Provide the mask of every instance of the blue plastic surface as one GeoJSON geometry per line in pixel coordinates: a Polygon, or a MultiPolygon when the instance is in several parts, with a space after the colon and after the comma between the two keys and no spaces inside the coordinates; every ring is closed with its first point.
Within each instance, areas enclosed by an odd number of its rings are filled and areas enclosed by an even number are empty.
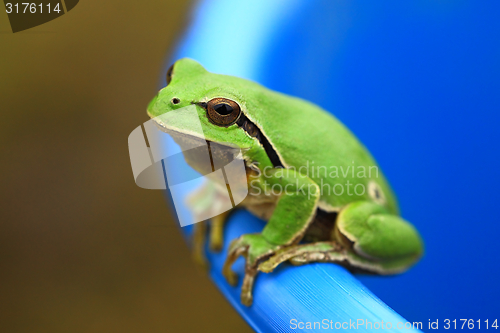
{"type": "MultiPolygon", "coordinates": [[[[249,308],[240,303],[241,277],[237,287],[230,286],[221,274],[230,240],[234,239],[245,233],[252,233],[261,231],[264,225],[262,221],[243,211],[237,211],[230,219],[225,231],[225,242],[223,250],[219,253],[207,251],[209,261],[211,266],[210,273],[212,279],[233,306],[257,332],[291,332],[312,331],[306,329],[307,322],[316,323],[315,330],[348,329],[355,329],[359,332],[383,331],[400,332],[414,332],[419,330],[405,329],[403,325],[413,325],[397,314],[375,296],[346,270],[338,265],[317,263],[300,266],[293,266],[287,263],[283,264],[270,274],[259,273],[254,288],[254,304],[249,308]]],[[[244,262],[241,257],[232,267],[242,278],[244,270],[244,262]]],[[[192,226],[182,228],[189,240],[192,226]]]]}
{"type": "MultiPolygon", "coordinates": [[[[382,299],[409,320],[422,322],[426,331],[429,321],[439,320],[439,328],[444,331],[444,320],[466,318],[477,320],[493,322],[498,315],[500,269],[494,236],[500,233],[497,210],[500,182],[499,164],[500,120],[500,3],[496,1],[328,1],[307,1],[218,0],[201,2],[195,13],[191,27],[171,60],[187,56],[198,60],[210,71],[240,76],[257,81],[273,89],[313,101],[333,113],[361,139],[377,159],[398,196],[403,217],[415,224],[423,236],[426,246],[426,257],[407,273],[389,278],[358,276],[360,280],[382,299]]],[[[241,216],[238,224],[245,226],[249,220],[241,216]]],[[[234,295],[227,291],[228,299],[234,299],[234,295]]],[[[222,282],[213,278],[223,288],[222,282]]]]}

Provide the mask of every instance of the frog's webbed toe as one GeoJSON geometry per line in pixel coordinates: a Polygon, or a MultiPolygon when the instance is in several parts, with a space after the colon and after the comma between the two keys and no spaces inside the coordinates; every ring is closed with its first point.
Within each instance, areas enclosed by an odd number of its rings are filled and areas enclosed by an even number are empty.
{"type": "Polygon", "coordinates": [[[187,198],[186,203],[192,212],[194,221],[200,221],[194,224],[193,241],[193,257],[195,261],[203,267],[208,267],[205,252],[205,246],[207,239],[207,225],[209,225],[209,248],[213,251],[221,251],[223,243],[223,231],[224,225],[231,211],[219,212],[229,205],[223,200],[228,200],[225,196],[221,195],[215,186],[210,181],[203,185],[191,193],[187,198]],[[206,217],[212,217],[209,219],[206,217]]]}
{"type": "Polygon", "coordinates": [[[203,268],[208,268],[208,264],[205,252],[205,247],[207,240],[207,225],[208,227],[208,244],[211,251],[217,252],[221,251],[223,244],[223,231],[225,223],[230,213],[230,211],[224,213],[214,217],[209,220],[199,222],[194,224],[193,239],[193,260],[203,268]]]}
{"type": "Polygon", "coordinates": [[[223,274],[228,282],[229,283],[234,286],[237,282],[237,275],[232,271],[231,267],[239,256],[245,256],[245,272],[241,294],[241,300],[244,305],[250,306],[253,300],[252,293],[253,286],[258,270],[257,269],[259,262],[272,255],[278,250],[280,246],[269,243],[261,234],[246,234],[233,241],[230,246],[226,260],[223,267],[223,274]]]}
{"type": "Polygon", "coordinates": [[[336,242],[330,241],[332,242],[319,242],[307,244],[295,245],[281,249],[265,261],[259,264],[258,270],[267,273],[271,272],[280,264],[286,261],[290,261],[293,265],[300,265],[312,262],[342,262],[345,258],[345,252],[341,245],[336,242]]]}
{"type": "Polygon", "coordinates": [[[193,234],[193,250],[192,255],[193,259],[198,265],[204,269],[208,269],[208,264],[204,250],[206,242],[206,221],[202,221],[197,223],[193,226],[194,229],[193,234]]]}
{"type": "Polygon", "coordinates": [[[232,211],[228,211],[219,215],[212,217],[210,221],[209,240],[209,247],[211,251],[220,252],[223,246],[224,232],[224,227],[225,223],[229,217],[229,216],[232,211]]]}
{"type": "Polygon", "coordinates": [[[253,293],[252,295],[254,281],[256,276],[258,272],[257,268],[253,267],[247,267],[245,270],[245,275],[243,281],[241,293],[241,301],[243,305],[250,306],[253,302],[253,293]]]}

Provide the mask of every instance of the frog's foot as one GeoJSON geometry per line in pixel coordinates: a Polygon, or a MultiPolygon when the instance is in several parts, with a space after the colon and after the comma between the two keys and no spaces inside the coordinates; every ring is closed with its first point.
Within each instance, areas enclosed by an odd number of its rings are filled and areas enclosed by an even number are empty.
{"type": "Polygon", "coordinates": [[[229,211],[214,217],[210,220],[206,221],[202,221],[194,224],[193,239],[193,250],[192,255],[195,262],[204,269],[208,269],[208,264],[205,252],[205,246],[207,238],[207,224],[210,223],[209,234],[209,248],[213,251],[219,251],[222,249],[223,241],[223,227],[230,213],[229,211]]]}
{"type": "Polygon", "coordinates": [[[222,247],[223,241],[223,227],[226,220],[229,215],[230,211],[218,214],[231,204],[227,196],[223,196],[211,182],[208,182],[190,194],[187,198],[186,203],[193,215],[193,219],[198,222],[194,224],[193,243],[193,257],[195,261],[203,267],[208,267],[207,261],[204,254],[207,235],[206,236],[207,222],[211,225],[209,236],[209,246],[211,250],[219,251],[222,247]],[[211,216],[211,220],[206,219],[211,216]]]}
{"type": "Polygon", "coordinates": [[[253,285],[257,271],[258,273],[257,266],[260,261],[276,252],[280,247],[279,245],[271,244],[260,234],[246,234],[233,241],[230,246],[227,258],[223,268],[223,274],[230,285],[236,285],[237,281],[236,274],[232,271],[231,266],[239,256],[244,256],[246,260],[245,269],[245,274],[242,287],[241,298],[242,303],[247,306],[251,305],[253,300],[252,293],[253,285]]]}
{"type": "Polygon", "coordinates": [[[229,216],[232,211],[227,211],[219,215],[212,217],[210,221],[210,227],[209,246],[210,250],[218,252],[222,249],[223,245],[223,234],[224,236],[223,230],[225,223],[229,217],[229,216]]]}
{"type": "Polygon", "coordinates": [[[340,262],[345,259],[345,252],[341,245],[335,242],[317,242],[317,243],[298,245],[293,245],[289,247],[278,250],[276,253],[269,258],[258,265],[258,270],[267,273],[271,272],[280,264],[286,261],[290,261],[293,265],[300,265],[312,262],[340,262]]]}

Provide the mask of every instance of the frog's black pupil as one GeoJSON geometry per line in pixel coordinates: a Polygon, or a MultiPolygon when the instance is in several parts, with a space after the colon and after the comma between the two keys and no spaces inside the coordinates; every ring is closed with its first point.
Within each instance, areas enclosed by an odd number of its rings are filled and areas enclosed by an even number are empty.
{"type": "Polygon", "coordinates": [[[375,192],[375,196],[378,200],[380,198],[380,194],[378,190],[376,188],[375,192]]]}
{"type": "Polygon", "coordinates": [[[214,106],[214,110],[221,115],[228,115],[232,113],[233,109],[230,105],[223,103],[221,103],[214,106]]]}

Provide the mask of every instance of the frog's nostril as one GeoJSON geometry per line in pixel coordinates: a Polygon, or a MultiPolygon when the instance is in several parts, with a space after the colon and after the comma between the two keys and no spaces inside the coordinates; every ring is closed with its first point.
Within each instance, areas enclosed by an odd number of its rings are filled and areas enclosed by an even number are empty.
{"type": "Polygon", "coordinates": [[[174,104],[179,104],[180,103],[180,99],[178,98],[172,98],[171,103],[174,104]]]}

